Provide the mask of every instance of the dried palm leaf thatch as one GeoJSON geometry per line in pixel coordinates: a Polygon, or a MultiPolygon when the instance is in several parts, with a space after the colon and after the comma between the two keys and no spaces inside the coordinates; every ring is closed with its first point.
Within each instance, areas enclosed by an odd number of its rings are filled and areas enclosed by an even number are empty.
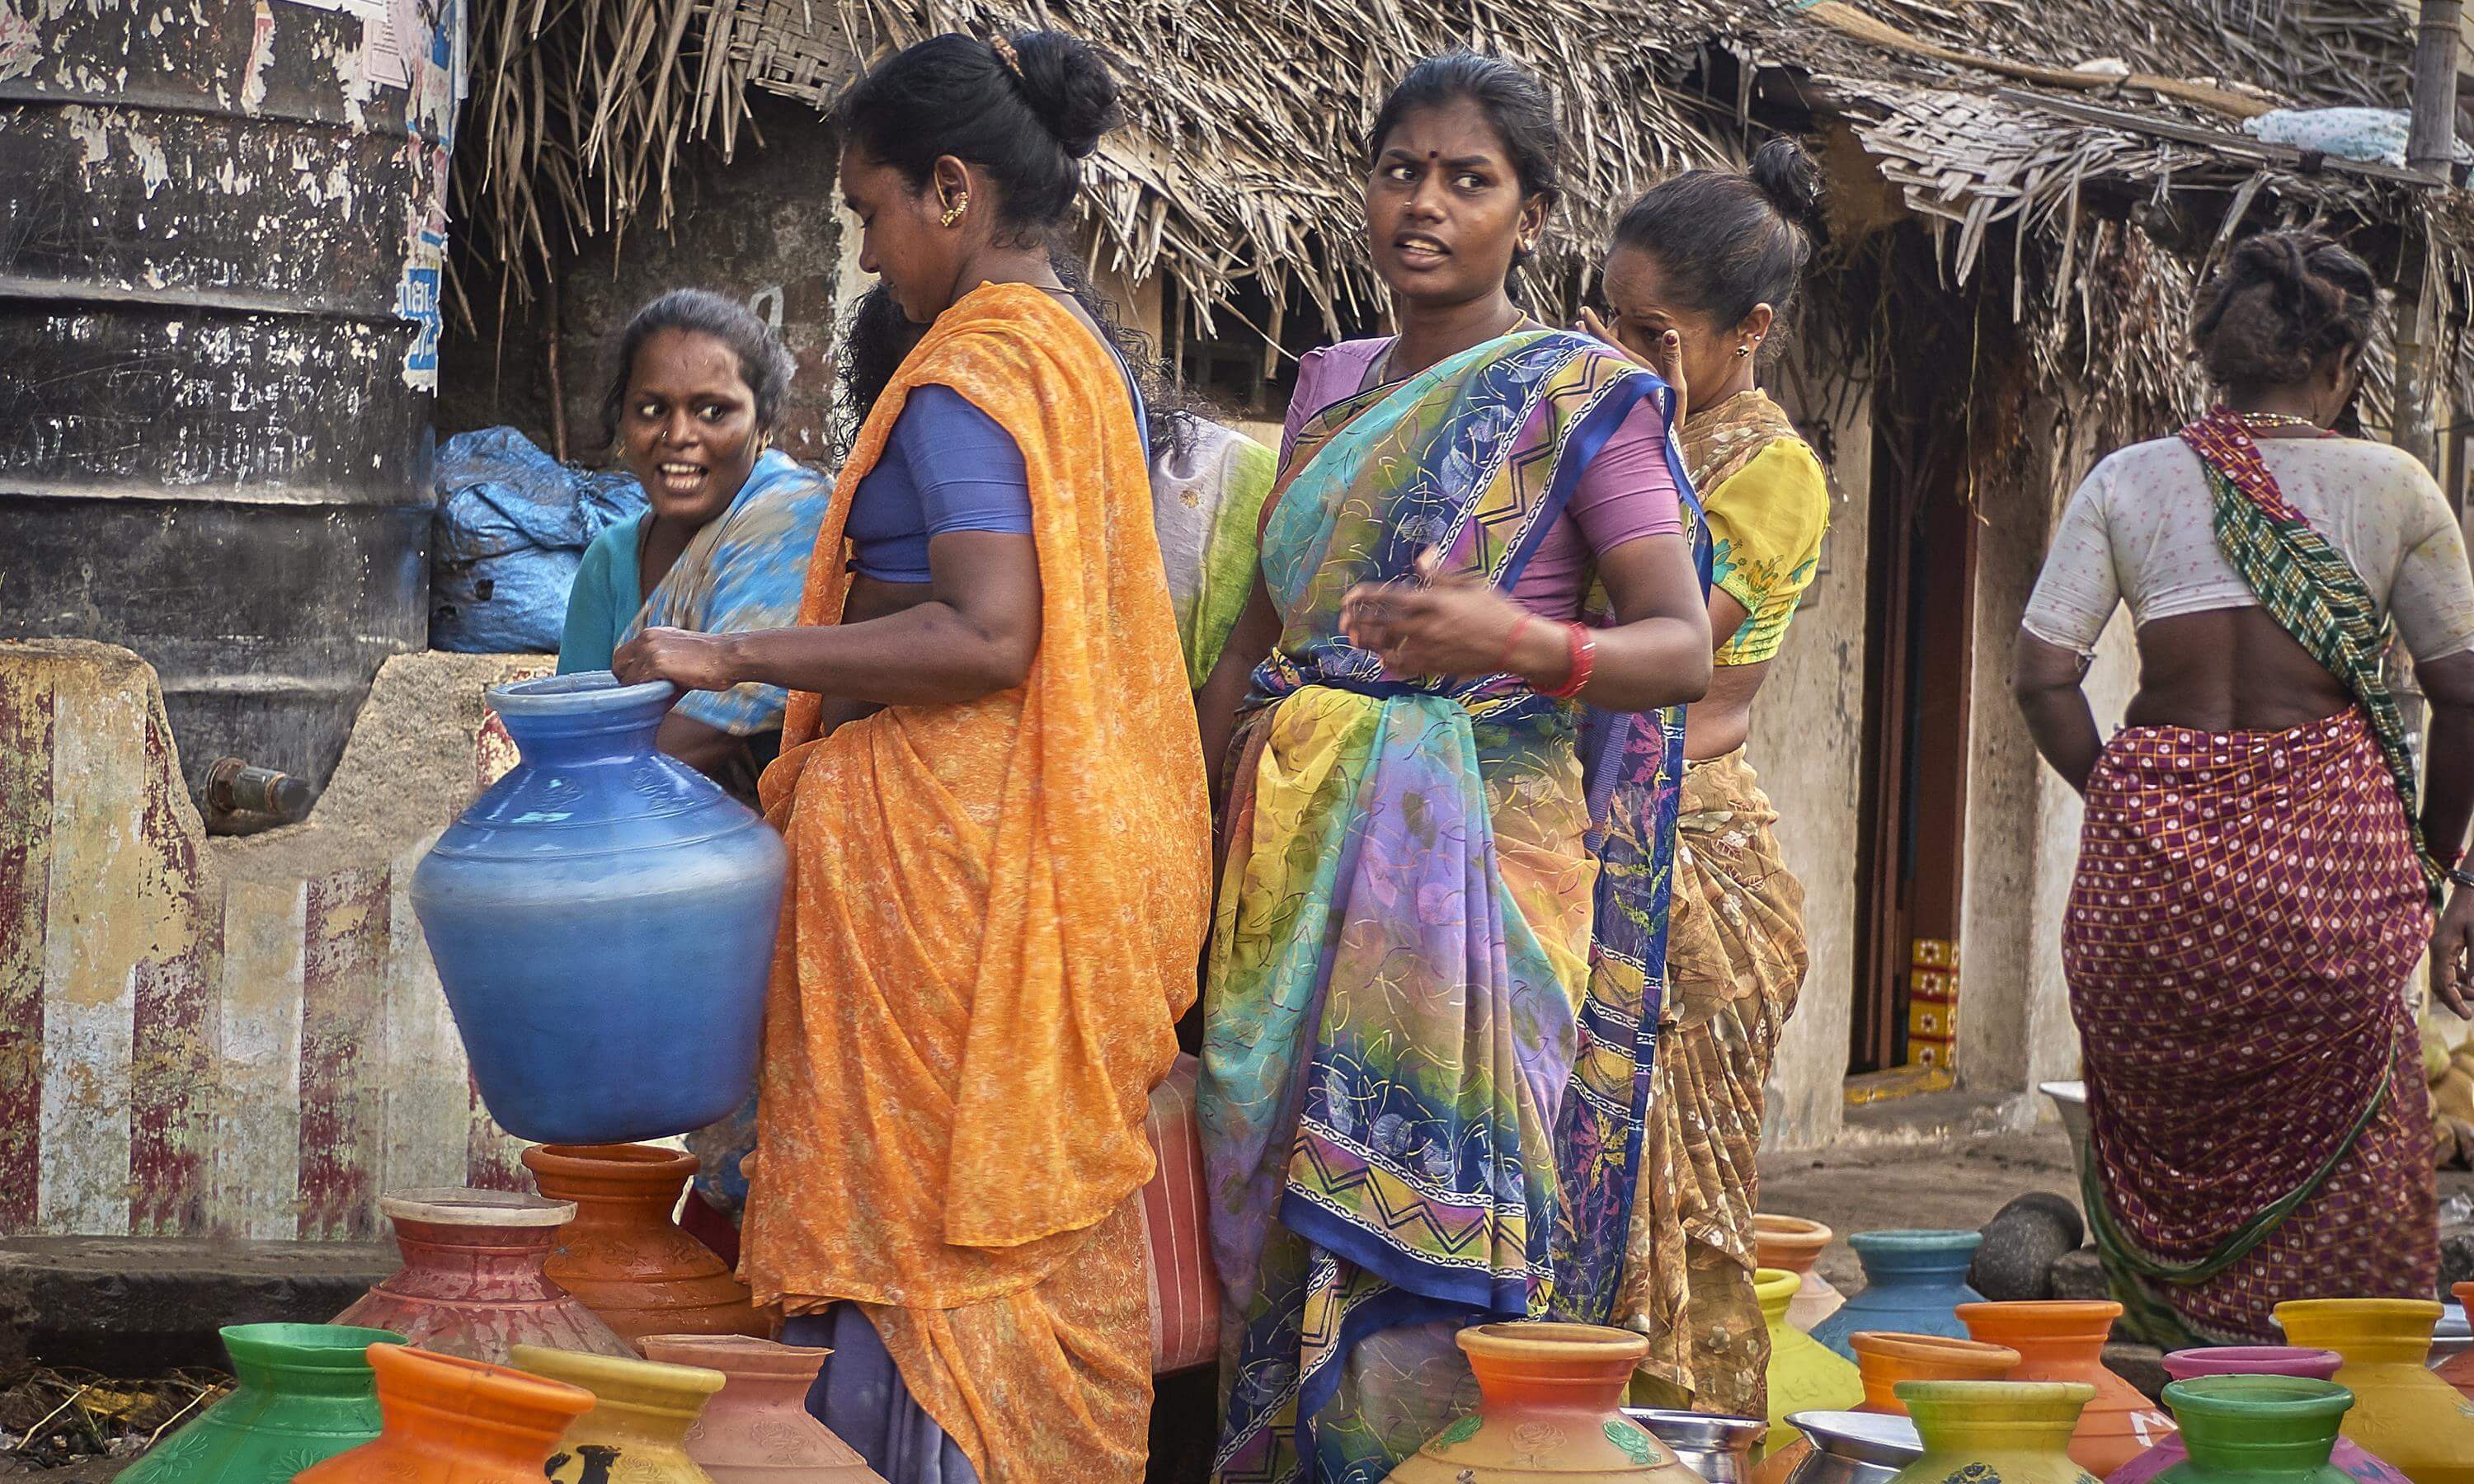
{"type": "Polygon", "coordinates": [[[1129,127],[1105,139],[1093,163],[1090,205],[1104,265],[1139,277],[1165,272],[1201,306],[1223,299],[1237,280],[1256,277],[1277,303],[1292,280],[1303,284],[1329,323],[1367,306],[1372,285],[1350,244],[1360,230],[1363,132],[1388,85],[1420,57],[1460,45],[1492,51],[1531,64],[1556,93],[1567,138],[1566,206],[1544,247],[1547,268],[1596,239],[1614,212],[1649,184],[1677,169],[1715,161],[1719,146],[1696,124],[1709,107],[1671,86],[1703,41],[1728,33],[1727,9],[1707,0],[1685,0],[1650,11],[1616,0],[1121,0],[1117,3],[956,3],[952,0],[714,0],[715,30],[728,32],[732,74],[758,87],[824,105],[860,66],[938,32],[1063,28],[1101,49],[1125,85],[1129,127]]]}
{"type": "MultiPolygon", "coordinates": [[[[1807,9],[1790,2],[1767,7],[1769,23],[1758,28],[1765,48],[1820,72],[1852,73],[1885,81],[1979,85],[1994,69],[2037,82],[2027,72],[2074,69],[2086,62],[2112,61],[2144,80],[2166,80],[2193,86],[2152,90],[2168,104],[2211,111],[2223,95],[2305,107],[2340,105],[2404,107],[2407,97],[2414,26],[2394,0],[1826,0],[1807,9]]],[[[2059,85],[2082,92],[2090,84],[2065,80],[2059,85]]]]}
{"type": "MultiPolygon", "coordinates": [[[[2449,304],[2474,300],[2474,227],[2464,198],[2266,162],[2226,127],[2231,116],[2265,102],[2396,104],[2403,97],[2413,27],[2390,0],[1707,0],[1640,7],[1632,0],[473,0],[473,93],[455,179],[466,262],[550,266],[588,235],[666,226],[681,150],[705,141],[727,156],[750,124],[749,88],[825,107],[859,70],[895,49],[945,30],[1066,28],[1096,44],[1124,81],[1129,126],[1103,141],[1078,232],[1097,268],[1173,278],[1203,318],[1250,278],[1277,304],[1301,286],[1331,331],[1375,308],[1374,286],[1359,251],[1363,133],[1387,86],[1419,57],[1462,44],[1529,62],[1556,92],[1567,134],[1566,202],[1530,275],[1542,302],[1562,302],[1585,287],[1604,227],[1640,189],[1677,169],[1739,160],[1764,76],[1809,78],[1855,129],[1866,156],[1940,239],[1952,285],[1995,272],[2014,322],[2035,317],[2050,371],[2067,354],[2153,407],[2191,394],[2164,371],[2182,349],[2140,299],[2098,268],[2142,251],[2125,201],[2170,216],[2195,191],[2215,196],[2228,227],[2270,216],[2427,229],[2449,304]],[[2024,90],[2181,121],[2186,138],[2054,118],[2001,92],[2024,90]],[[2090,344],[2105,316],[2141,349],[2121,368],[2098,366],[2090,344]],[[2107,57],[2143,80],[2141,92],[2069,70],[2107,57]]],[[[2453,340],[2444,349],[2460,380],[2474,387],[2474,351],[2453,340]]],[[[2199,272],[2221,242],[2177,244],[2199,272]]],[[[2140,288],[2171,276],[2160,251],[2140,288]]]]}
{"type": "Polygon", "coordinates": [[[587,236],[624,232],[646,203],[655,207],[651,226],[667,224],[671,172],[685,143],[716,134],[731,144],[744,112],[740,90],[709,64],[721,59],[706,47],[706,0],[479,0],[470,13],[472,88],[452,179],[459,235],[458,290],[469,295],[472,265],[487,265],[521,293],[526,280],[513,272],[521,263],[547,269],[587,236]]]}

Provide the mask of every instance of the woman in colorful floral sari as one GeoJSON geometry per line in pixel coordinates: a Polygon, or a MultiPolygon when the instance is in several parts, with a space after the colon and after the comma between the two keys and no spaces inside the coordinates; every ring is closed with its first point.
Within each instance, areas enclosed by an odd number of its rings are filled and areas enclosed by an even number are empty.
{"type": "Polygon", "coordinates": [[[1209,911],[1209,814],[1191,696],[1152,522],[1140,397],[1128,371],[1052,270],[1046,244],[1076,199],[1079,165],[1115,115],[1115,85],[1088,47],[1056,32],[1005,38],[934,37],[885,60],[841,100],[839,184],[862,229],[861,267],[882,273],[921,337],[867,414],[823,524],[798,628],[717,637],[651,629],[618,655],[619,675],[709,689],[759,678],[791,690],[782,758],[763,777],[763,800],[792,862],[768,1014],[741,1265],[760,1304],[782,1308],[785,1337],[835,1350],[811,1404],[892,1484],[1131,1484],[1145,1473],[1151,1346],[1139,1189],[1154,1166],[1143,1127],[1150,1089],[1169,1071],[1209,911]]]}
{"type": "Polygon", "coordinates": [[[1709,696],[1688,710],[1677,876],[1667,952],[1668,991],[1651,1101],[1652,1118],[1617,1318],[1652,1338],[1636,1395],[1653,1404],[1763,1417],[1768,1331],[1754,1293],[1753,1228],[1766,1078],[1807,967],[1801,884],[1787,869],[1773,826],[1778,817],[1746,756],[1752,705],[1817,564],[1830,499],[1819,461],[1758,383],[1763,345],[1796,296],[1822,213],[1818,168],[1791,139],[1763,145],[1745,173],[1693,170],[1650,190],[1618,222],[1603,276],[1608,320],[1585,314],[1583,325],[1654,366],[1679,361],[1688,412],[1679,435],[1712,539],[1710,611],[1716,668],[1709,696]]]}
{"type": "Polygon", "coordinates": [[[2377,284],[2359,257],[2317,236],[2278,231],[2244,241],[2202,298],[2194,339],[2226,404],[2172,438],[2122,449],[2098,465],[2070,501],[2025,618],[2014,682],[2040,752],[2086,799],[2080,858],[2060,948],[2084,1051],[2092,1130],[2086,1205],[2114,1290],[2147,1338],[2166,1346],[2274,1340],[2273,1305],[2308,1297],[2429,1296],[2438,1262],[2431,1134],[2406,980],[2428,945],[2435,994],[2461,1017],[2467,1012],[2474,881],[2459,863],[2474,801],[2474,585],[2459,526],[2431,477],[2402,449],[2328,435],[2353,396],[2376,309],[2377,284]],[[2103,744],[2079,682],[2101,629],[2124,601],[2136,624],[2142,676],[2123,729],[2103,744]],[[2381,668],[2393,637],[2410,654],[2432,710],[2431,771],[2417,806],[2412,750],[2381,668]]]}
{"type": "Polygon", "coordinates": [[[1504,61],[1459,53],[1419,64],[1385,103],[1370,137],[1369,247],[1396,306],[1398,336],[1330,347],[1302,366],[1282,469],[1264,520],[1258,590],[1202,696],[1206,729],[1246,711],[1230,766],[1224,871],[1209,962],[1201,1105],[1225,1323],[1226,1419],[1217,1470],[1221,1478],[1378,1481],[1474,1399],[1454,1333],[1477,1320],[1551,1316],[1604,1322],[1612,1312],[1645,1116],[1683,739],[1677,707],[1707,688],[1711,660],[1695,516],[1668,430],[1672,395],[1657,378],[1589,337],[1534,324],[1505,293],[1507,274],[1542,229],[1555,196],[1558,141],[1551,105],[1535,78],[1504,61]]]}

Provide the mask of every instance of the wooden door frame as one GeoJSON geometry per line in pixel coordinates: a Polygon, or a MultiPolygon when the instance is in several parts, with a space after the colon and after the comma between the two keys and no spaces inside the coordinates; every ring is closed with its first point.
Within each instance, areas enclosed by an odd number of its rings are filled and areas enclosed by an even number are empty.
{"type": "Polygon", "coordinates": [[[1899,407],[1885,392],[1877,419],[1874,517],[1866,612],[1866,708],[1858,826],[1857,934],[1850,1053],[1854,1071],[1899,1065],[1906,1036],[1905,982],[1913,937],[1957,937],[1965,871],[1965,829],[1978,543],[1977,515],[1966,496],[1968,440],[1947,420],[1947,402],[1899,407]],[[1938,562],[1920,568],[1920,538],[1938,540],[1938,562]],[[1911,837],[1907,814],[1929,800],[1949,805],[1916,817],[1911,837]],[[1933,770],[1930,783],[1918,782],[1923,766],[1933,770]]]}

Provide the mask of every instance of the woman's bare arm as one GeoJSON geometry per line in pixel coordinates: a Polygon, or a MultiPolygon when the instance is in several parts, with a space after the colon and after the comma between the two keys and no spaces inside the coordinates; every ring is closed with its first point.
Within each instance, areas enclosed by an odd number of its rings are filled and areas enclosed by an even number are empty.
{"type": "Polygon", "coordinates": [[[1206,768],[1210,775],[1216,809],[1225,755],[1234,733],[1237,717],[1248,694],[1253,669],[1269,657],[1279,637],[1281,621],[1258,569],[1249,598],[1214,666],[1195,699],[1206,768]]]}
{"type": "Polygon", "coordinates": [[[2049,642],[2023,629],[2018,635],[2014,651],[2013,691],[2038,753],[2077,791],[2083,793],[2103,748],[2093,711],[2082,689],[2087,661],[2074,651],[2049,642]]]}
{"type": "Polygon", "coordinates": [[[1021,685],[1028,677],[1040,640],[1042,592],[1033,540],[1029,535],[955,531],[930,539],[931,595],[927,601],[882,617],[850,624],[707,634],[668,629],[649,629],[618,651],[613,666],[623,682],[664,678],[688,689],[719,690],[747,681],[884,706],[964,703],[1021,685]]]}

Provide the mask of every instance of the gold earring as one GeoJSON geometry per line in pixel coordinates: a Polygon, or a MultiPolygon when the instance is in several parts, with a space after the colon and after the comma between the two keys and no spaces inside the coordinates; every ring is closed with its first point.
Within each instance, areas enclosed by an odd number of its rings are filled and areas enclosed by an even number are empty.
{"type": "Polygon", "coordinates": [[[942,225],[949,228],[957,226],[962,218],[968,203],[968,194],[964,193],[956,198],[946,208],[940,218],[942,225]]]}

